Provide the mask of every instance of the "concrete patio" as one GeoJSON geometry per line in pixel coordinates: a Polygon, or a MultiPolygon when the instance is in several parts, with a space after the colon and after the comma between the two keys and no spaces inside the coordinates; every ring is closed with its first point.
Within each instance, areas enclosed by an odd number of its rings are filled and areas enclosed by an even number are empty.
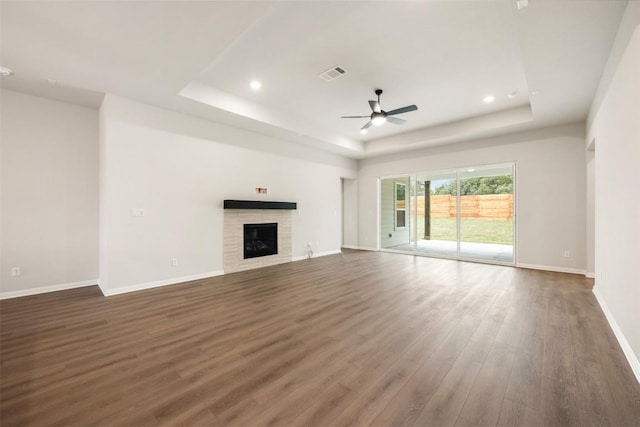
{"type": "MultiPolygon", "coordinates": [[[[471,259],[477,259],[497,262],[510,263],[514,262],[513,253],[513,245],[464,242],[460,242],[460,258],[471,259]]],[[[457,257],[457,245],[455,241],[433,240],[428,240],[420,239],[416,245],[410,243],[384,248],[385,249],[404,251],[412,253],[423,254],[450,257],[457,257]]]]}

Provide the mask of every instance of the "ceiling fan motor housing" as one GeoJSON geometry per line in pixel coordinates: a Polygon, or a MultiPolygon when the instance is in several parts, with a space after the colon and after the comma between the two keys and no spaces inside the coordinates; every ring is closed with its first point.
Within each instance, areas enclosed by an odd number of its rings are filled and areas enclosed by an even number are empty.
{"type": "Polygon", "coordinates": [[[387,117],[387,113],[384,111],[382,109],[380,113],[374,111],[371,115],[371,120],[373,124],[378,126],[382,124],[386,121],[387,117]]]}
{"type": "MultiPolygon", "coordinates": [[[[417,110],[417,105],[411,105],[400,108],[394,109],[389,112],[382,110],[380,104],[380,96],[384,91],[381,89],[375,89],[375,93],[377,96],[377,101],[370,100],[369,105],[373,112],[369,115],[370,121],[365,124],[361,129],[361,133],[366,133],[368,128],[373,125],[379,126],[388,121],[397,125],[401,125],[405,123],[405,120],[394,117],[395,115],[417,110]]],[[[342,118],[364,118],[368,116],[342,116],[342,118]]]]}

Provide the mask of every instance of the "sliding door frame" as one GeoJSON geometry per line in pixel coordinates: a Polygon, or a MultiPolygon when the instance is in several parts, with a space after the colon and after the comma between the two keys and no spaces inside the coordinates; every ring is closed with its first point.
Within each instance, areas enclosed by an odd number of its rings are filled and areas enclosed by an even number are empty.
{"type": "Polygon", "coordinates": [[[517,161],[507,161],[507,162],[462,166],[449,169],[415,172],[377,177],[377,250],[387,252],[437,258],[450,259],[491,264],[513,266],[517,265],[517,161]],[[510,165],[512,173],[512,190],[513,210],[512,215],[513,257],[511,262],[464,257],[460,255],[461,243],[461,214],[460,173],[472,169],[485,169],[510,165]],[[417,213],[418,175],[433,175],[455,173],[456,185],[456,255],[452,256],[419,252],[417,250],[418,238],[417,233],[418,225],[417,221],[418,217],[417,213]],[[410,202],[409,213],[410,230],[414,230],[412,235],[410,232],[410,243],[413,248],[412,252],[381,247],[381,203],[382,199],[381,190],[381,180],[403,178],[409,178],[409,198],[410,202]]]}

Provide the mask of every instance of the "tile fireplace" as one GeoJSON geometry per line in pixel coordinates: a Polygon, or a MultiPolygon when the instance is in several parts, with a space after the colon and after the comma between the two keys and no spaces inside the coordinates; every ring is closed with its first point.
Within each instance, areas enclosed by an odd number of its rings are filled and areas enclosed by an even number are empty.
{"type": "Polygon", "coordinates": [[[223,249],[224,269],[225,273],[240,271],[288,262],[292,261],[292,212],[296,207],[296,203],[283,202],[224,200],[224,236],[223,249]]]}

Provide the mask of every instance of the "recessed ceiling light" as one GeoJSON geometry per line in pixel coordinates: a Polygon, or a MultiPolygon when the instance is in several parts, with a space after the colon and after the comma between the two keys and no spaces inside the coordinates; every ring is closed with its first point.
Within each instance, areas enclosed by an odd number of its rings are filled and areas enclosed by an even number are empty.
{"type": "Polygon", "coordinates": [[[260,90],[262,86],[262,84],[260,81],[254,80],[250,82],[250,87],[254,90],[260,90]]]}
{"type": "Polygon", "coordinates": [[[483,98],[483,102],[488,104],[494,102],[495,98],[493,95],[488,95],[483,98]]]}
{"type": "Polygon", "coordinates": [[[10,69],[6,67],[2,66],[0,66],[0,75],[3,76],[9,76],[14,74],[14,72],[10,69]]]}
{"type": "Polygon", "coordinates": [[[541,93],[540,90],[532,90],[531,93],[532,96],[536,96],[540,94],[541,93]]]}
{"type": "Polygon", "coordinates": [[[367,134],[368,130],[366,129],[361,129],[360,132],[362,134],[367,134]]]}
{"type": "Polygon", "coordinates": [[[508,99],[512,99],[516,98],[517,94],[517,91],[514,91],[512,92],[507,95],[508,99]]]}
{"type": "Polygon", "coordinates": [[[476,170],[472,168],[471,169],[467,169],[467,172],[473,172],[476,170]]]}

